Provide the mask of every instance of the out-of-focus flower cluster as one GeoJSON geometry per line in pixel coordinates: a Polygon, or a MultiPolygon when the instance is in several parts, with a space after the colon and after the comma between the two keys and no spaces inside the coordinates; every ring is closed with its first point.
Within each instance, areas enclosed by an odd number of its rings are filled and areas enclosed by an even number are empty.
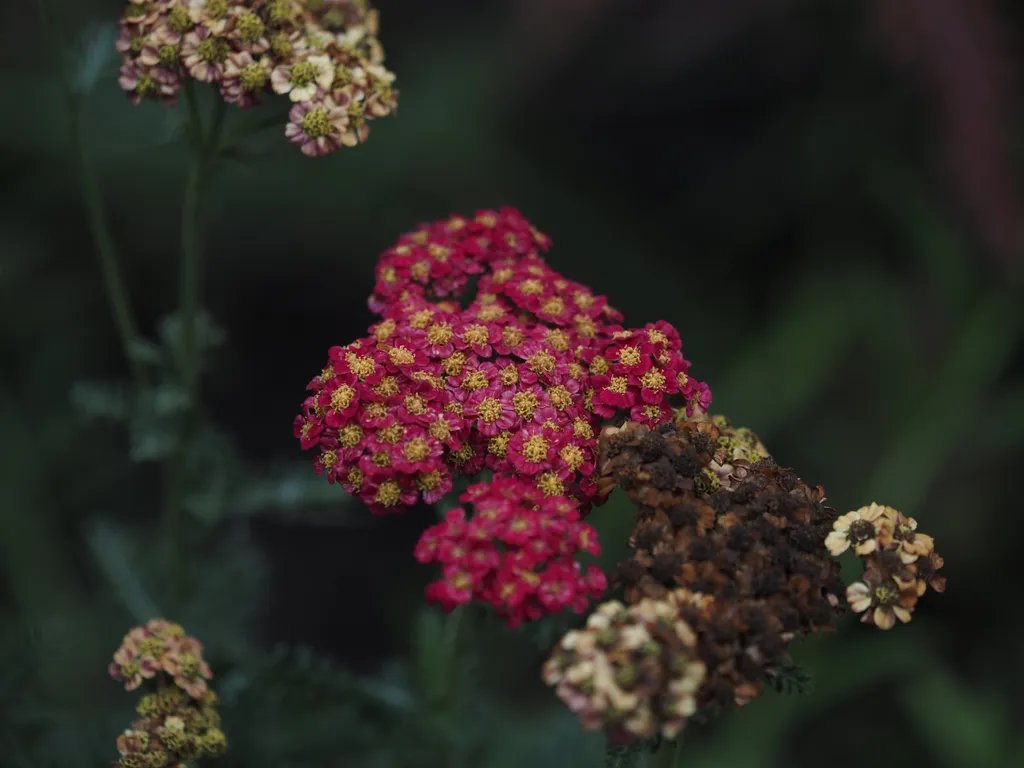
{"type": "Polygon", "coordinates": [[[595,530],[580,521],[576,502],[563,496],[545,496],[537,487],[521,478],[497,477],[491,482],[471,486],[459,499],[472,505],[474,513],[468,520],[462,507],[449,511],[444,521],[424,531],[414,553],[419,562],[443,564],[443,578],[427,587],[427,598],[448,610],[474,599],[489,603],[514,627],[526,620],[533,620],[568,609],[582,614],[591,598],[599,597],[608,586],[604,574],[593,564],[584,570],[574,557],[580,550],[596,556],[600,551],[595,530]]]}
{"type": "Polygon", "coordinates": [[[141,697],[137,706],[139,718],[116,740],[120,758],[116,765],[125,768],[182,768],[192,760],[222,755],[227,748],[226,736],[220,728],[220,717],[216,709],[219,698],[206,682],[213,676],[203,657],[201,642],[186,634],[181,626],[163,619],[155,619],[143,626],[135,627],[125,636],[109,667],[110,677],[124,684],[126,690],[136,690],[145,682],[152,683],[152,689],[141,697]]]}
{"type": "Polygon", "coordinates": [[[664,321],[626,330],[605,298],[555,272],[542,258],[551,241],[514,210],[506,208],[419,226],[381,256],[370,308],[383,319],[371,327],[369,336],[330,350],[327,367],[313,380],[294,429],[304,448],[320,450],[314,466],[379,513],[402,510],[420,498],[433,504],[451,489],[454,475],[473,477],[486,468],[527,481],[548,496],[576,498],[586,513],[595,493],[596,440],[602,421],[621,413],[643,423],[658,424],[671,418],[670,397],[690,414],[706,410],[711,391],[688,375],[689,363],[682,355],[679,333],[664,321]]]}
{"type": "Polygon", "coordinates": [[[690,598],[681,589],[658,600],[645,598],[628,607],[617,601],[604,602],[590,616],[584,629],[570,631],[563,638],[543,668],[543,679],[581,720],[587,730],[605,729],[614,741],[651,737],[660,732],[665,738],[674,738],[697,708],[697,693],[705,679],[705,667],[698,657],[698,638],[693,628],[679,617],[679,602],[690,598]]]}
{"type": "Polygon", "coordinates": [[[117,46],[122,58],[119,82],[135,104],[144,98],[157,98],[173,104],[186,78],[216,85],[224,101],[242,107],[254,106],[266,92],[287,96],[293,103],[285,135],[307,155],[323,155],[342,146],[354,146],[368,137],[368,120],[388,115],[396,106],[395,76],[383,66],[384,52],[377,38],[379,17],[365,0],[130,0],[124,9],[117,46]]]}
{"type": "Polygon", "coordinates": [[[909,622],[918,600],[930,587],[941,594],[945,589],[945,577],[937,573],[945,561],[935,551],[932,537],[917,532],[917,520],[906,517],[893,508],[873,503],[838,518],[826,540],[829,551],[837,557],[851,547],[864,564],[865,568],[861,581],[851,584],[846,591],[846,598],[854,612],[863,614],[862,621],[886,630],[891,629],[898,620],[903,623],[909,622]]]}

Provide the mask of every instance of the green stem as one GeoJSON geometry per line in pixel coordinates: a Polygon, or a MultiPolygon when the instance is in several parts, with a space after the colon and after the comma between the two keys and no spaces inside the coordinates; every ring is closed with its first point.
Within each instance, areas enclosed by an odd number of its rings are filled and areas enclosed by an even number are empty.
{"type": "Polygon", "coordinates": [[[186,461],[188,448],[194,433],[199,391],[202,350],[199,341],[199,322],[203,290],[203,247],[204,213],[207,192],[218,158],[224,114],[224,102],[217,97],[208,130],[205,134],[193,84],[189,81],[184,86],[191,154],[184,195],[181,225],[181,250],[178,317],[181,336],[177,359],[180,378],[188,397],[189,409],[182,419],[177,447],[164,468],[164,535],[169,551],[168,572],[169,602],[172,612],[179,609],[186,573],[186,558],[183,515],[188,481],[186,461]]]}
{"type": "Polygon", "coordinates": [[[48,47],[57,65],[59,82],[66,107],[71,151],[77,167],[80,192],[85,206],[88,223],[99,261],[106,295],[124,354],[139,390],[149,387],[149,376],[144,366],[131,351],[132,343],[139,338],[138,325],[130,302],[129,293],[117,257],[116,249],[104,206],[99,182],[84,140],[80,117],[80,104],[64,62],[65,57],[58,40],[56,31],[51,25],[45,2],[38,0],[40,16],[48,47]]]}
{"type": "Polygon", "coordinates": [[[655,754],[656,765],[660,768],[675,768],[678,749],[680,742],[676,741],[663,740],[658,750],[655,754]]]}

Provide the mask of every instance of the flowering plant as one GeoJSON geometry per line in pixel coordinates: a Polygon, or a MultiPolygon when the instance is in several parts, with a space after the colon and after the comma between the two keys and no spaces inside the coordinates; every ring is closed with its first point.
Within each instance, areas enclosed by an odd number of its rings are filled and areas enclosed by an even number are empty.
{"type": "Polygon", "coordinates": [[[568,631],[543,667],[543,679],[588,729],[604,729],[613,743],[656,737],[674,741],[691,715],[744,705],[793,666],[787,646],[799,636],[832,629],[843,610],[839,563],[832,558],[851,546],[866,563],[863,579],[844,590],[849,605],[882,630],[907,621],[926,588],[945,589],[931,538],[916,532],[916,522],[876,503],[838,518],[820,486],[812,487],[776,462],[754,433],[708,413],[712,392],[691,376],[678,331],[665,321],[629,329],[604,297],[554,271],[544,259],[551,240],[510,207],[423,224],[381,255],[369,307],[380,318],[362,339],[330,349],[328,364],[312,381],[293,430],[303,449],[317,449],[313,468],[381,514],[401,512],[419,500],[434,504],[453,488],[455,477],[493,476],[458,497],[474,509],[455,508],[424,532],[415,551],[417,561],[441,564],[441,579],[427,586],[426,598],[448,611],[474,600],[491,606],[512,626],[567,609],[579,614],[609,586],[605,575],[592,564],[584,571],[575,553],[599,553],[596,530],[580,520],[618,488],[637,506],[629,557],[617,567],[612,583],[625,598],[599,604],[582,629],[568,631]]]}

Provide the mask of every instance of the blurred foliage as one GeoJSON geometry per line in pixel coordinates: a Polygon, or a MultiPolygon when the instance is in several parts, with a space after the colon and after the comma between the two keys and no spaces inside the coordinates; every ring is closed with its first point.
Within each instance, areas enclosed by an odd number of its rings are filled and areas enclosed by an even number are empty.
{"type": "MultiPolygon", "coordinates": [[[[205,642],[223,699],[229,766],[589,767],[606,759],[602,737],[585,733],[537,679],[547,649],[577,616],[514,632],[476,611],[451,620],[420,604],[427,575],[410,554],[433,509],[378,520],[314,474],[289,433],[305,381],[320,368],[327,347],[363,333],[375,254],[418,221],[493,205],[514,204],[555,239],[555,268],[606,293],[634,324],[663,317],[681,328],[695,370],[715,391],[715,410],[757,430],[779,460],[825,488],[840,511],[877,499],[917,516],[946,558],[950,591],[923,601],[913,624],[883,635],[851,623],[835,636],[802,643],[778,688],[801,692],[813,674],[813,696],[777,695],[687,731],[677,762],[696,768],[877,765],[1006,766],[1024,764],[1019,690],[1024,683],[1024,626],[1016,605],[1016,546],[1023,533],[1015,475],[1024,442],[1020,253],[994,254],[981,219],[962,204],[959,175],[940,172],[945,144],[978,139],[948,132],[934,98],[891,53],[900,36],[880,36],[863,4],[852,2],[653,2],[627,12],[611,2],[420,3],[383,1],[383,36],[402,94],[398,116],[377,122],[366,146],[312,163],[275,135],[251,133],[267,114],[229,114],[228,131],[241,141],[209,201],[207,361],[201,428],[188,444],[184,596],[173,617],[205,642]]],[[[0,763],[13,766],[102,765],[115,755],[113,740],[132,718],[130,699],[104,676],[108,658],[129,626],[169,610],[170,595],[156,521],[166,488],[156,462],[173,452],[186,399],[167,371],[177,348],[173,297],[183,160],[180,114],[150,104],[133,110],[117,89],[111,27],[120,2],[54,2],[63,29],[79,31],[67,53],[87,150],[95,165],[146,340],[131,349],[158,384],[143,397],[132,388],[104,298],[78,188],[54,62],[43,60],[33,3],[0,10],[0,99],[9,118],[0,123],[0,346],[0,654],[0,763]]],[[[604,545],[603,566],[616,563],[632,522],[622,498],[592,514],[604,545]]],[[[1001,131],[1017,146],[1019,95],[1003,92],[1001,131]]],[[[1024,30],[1019,6],[979,3],[1006,30],[1024,30]]],[[[942,0],[944,11],[903,34],[956,25],[958,0],[942,0]]],[[[977,78],[970,45],[950,54],[977,78]]],[[[1010,153],[1000,166],[1019,182],[1020,156],[1010,153]]]]}

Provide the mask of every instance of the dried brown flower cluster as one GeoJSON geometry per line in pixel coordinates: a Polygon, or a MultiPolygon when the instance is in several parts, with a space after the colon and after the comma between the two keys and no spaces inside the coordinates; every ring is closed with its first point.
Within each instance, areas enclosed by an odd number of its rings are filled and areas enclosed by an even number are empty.
{"type": "Polygon", "coordinates": [[[892,508],[873,503],[837,518],[825,544],[832,554],[838,556],[851,547],[866,565],[862,579],[846,589],[846,598],[855,612],[863,614],[862,621],[886,630],[891,629],[897,621],[908,623],[918,600],[930,587],[941,594],[945,589],[945,578],[937,573],[945,561],[935,551],[932,537],[917,532],[917,522],[892,508]]]}
{"type": "Polygon", "coordinates": [[[311,157],[328,153],[342,146],[354,146],[368,137],[368,120],[388,115],[397,105],[397,92],[391,87],[396,77],[383,66],[384,52],[377,38],[379,18],[366,0],[130,0],[123,13],[117,47],[122,57],[119,83],[135,104],[147,97],[173,103],[187,78],[215,85],[224,101],[242,107],[254,106],[266,92],[287,96],[293,104],[286,129],[286,137],[311,157]]]}
{"type": "Polygon", "coordinates": [[[692,627],[679,618],[680,604],[687,598],[681,590],[660,600],[644,599],[628,607],[617,601],[605,602],[591,614],[584,629],[567,632],[543,670],[543,678],[581,719],[586,729],[605,729],[616,742],[660,733],[667,738],[674,738],[697,708],[696,694],[705,677],[705,666],[697,657],[697,637],[692,627]]]}
{"type": "Polygon", "coordinates": [[[752,432],[733,429],[722,419],[667,424],[655,430],[633,423],[606,429],[602,440],[601,481],[622,487],[638,507],[637,523],[631,537],[632,557],[620,565],[616,579],[630,603],[646,598],[663,598],[680,587],[693,596],[680,604],[680,616],[698,633],[700,657],[709,672],[700,693],[701,703],[744,703],[760,694],[765,670],[788,662],[787,645],[796,636],[833,627],[842,588],[838,564],[829,557],[824,542],[835,518],[835,511],[824,505],[824,489],[809,486],[788,470],[776,466],[752,432]]]}
{"type": "Polygon", "coordinates": [[[187,636],[181,626],[163,619],[155,619],[142,626],[133,628],[124,638],[109,667],[111,677],[124,684],[126,690],[134,690],[147,681],[155,683],[155,689],[141,697],[137,706],[139,718],[116,739],[120,758],[115,765],[124,768],[183,768],[192,760],[223,755],[227,745],[217,709],[218,697],[206,684],[213,674],[202,656],[202,645],[193,637],[187,636]]]}

